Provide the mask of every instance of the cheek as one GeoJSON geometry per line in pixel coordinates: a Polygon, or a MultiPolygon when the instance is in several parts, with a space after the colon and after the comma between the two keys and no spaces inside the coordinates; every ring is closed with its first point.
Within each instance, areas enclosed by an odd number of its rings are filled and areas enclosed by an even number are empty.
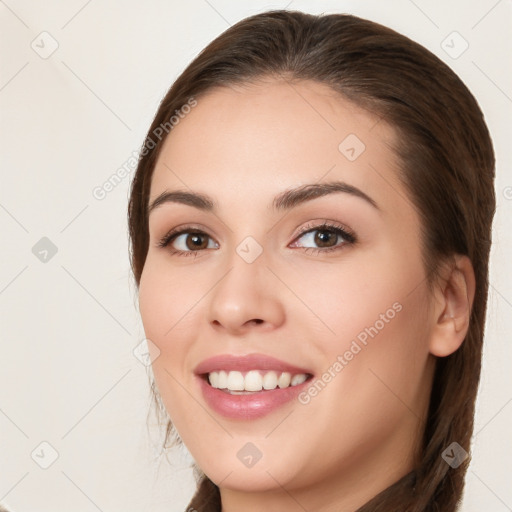
{"type": "Polygon", "coordinates": [[[423,289],[419,289],[412,293],[405,283],[392,280],[361,286],[360,282],[351,283],[345,278],[343,291],[324,298],[324,315],[325,323],[331,327],[335,334],[331,337],[334,343],[329,343],[330,347],[337,350],[344,349],[348,350],[355,340],[362,348],[373,348],[376,354],[388,350],[402,349],[406,352],[412,338],[418,340],[422,333],[422,326],[426,327],[427,319],[425,312],[425,298],[423,289]],[[375,339],[379,343],[370,343],[375,339]]]}
{"type": "Polygon", "coordinates": [[[285,270],[285,279],[302,303],[290,301],[290,311],[296,323],[322,333],[321,337],[313,337],[312,341],[317,345],[321,342],[328,352],[338,351],[357,337],[362,343],[385,331],[398,333],[403,330],[418,329],[418,325],[426,324],[424,275],[420,255],[411,254],[409,258],[398,257],[392,246],[375,249],[349,253],[345,259],[330,265],[321,264],[313,265],[309,261],[301,262],[290,270],[285,270]]]}
{"type": "Polygon", "coordinates": [[[182,424],[188,427],[194,424],[194,417],[201,418],[200,411],[194,411],[191,415],[187,415],[187,403],[189,409],[194,409],[190,405],[190,396],[186,389],[190,390],[193,385],[190,370],[187,366],[187,358],[194,339],[198,339],[197,328],[198,324],[196,306],[204,292],[197,284],[198,280],[193,278],[190,271],[182,269],[172,274],[168,268],[158,262],[158,258],[152,258],[149,254],[139,285],[139,308],[146,337],[156,346],[157,357],[152,361],[152,369],[158,391],[165,407],[175,427],[179,430],[182,424]]]}
{"type": "Polygon", "coordinates": [[[159,264],[158,259],[148,256],[141,278],[139,289],[139,308],[146,335],[159,349],[164,356],[171,350],[178,350],[181,344],[176,342],[184,336],[188,338],[194,333],[190,330],[196,326],[194,309],[204,293],[198,279],[194,277],[191,270],[180,270],[172,273],[163,265],[159,264]]]}
{"type": "Polygon", "coordinates": [[[340,307],[334,306],[331,301],[325,300],[324,320],[336,333],[320,340],[313,340],[311,348],[322,362],[322,372],[307,390],[298,398],[305,415],[317,418],[314,424],[309,425],[313,447],[308,456],[313,460],[318,452],[326,454],[324,460],[326,467],[336,467],[369,456],[390,441],[398,432],[404,452],[396,451],[396,457],[407,457],[406,448],[413,442],[406,428],[416,429],[419,424],[418,419],[425,410],[429,394],[427,332],[426,328],[427,318],[423,311],[425,292],[418,290],[410,294],[400,294],[401,288],[395,284],[381,289],[377,287],[356,293],[357,300],[347,301],[341,293],[334,298],[340,307]]]}
{"type": "MultiPolygon", "coordinates": [[[[331,389],[325,392],[321,381],[318,387],[319,391],[311,390],[314,396],[323,394],[321,401],[326,400],[326,410],[331,410],[348,389],[359,395],[360,399],[347,406],[362,409],[374,407],[377,397],[382,400],[382,391],[392,400],[397,400],[387,388],[400,391],[407,403],[415,401],[422,385],[428,353],[429,321],[427,310],[428,295],[420,256],[410,255],[410,259],[398,258],[392,248],[377,255],[358,253],[357,257],[338,266],[331,265],[314,273],[314,279],[299,279],[300,275],[309,275],[298,268],[293,283],[294,290],[313,311],[314,317],[296,306],[293,322],[309,330],[310,344],[309,349],[312,359],[321,362],[322,374],[319,378],[331,389]],[[318,326],[313,330],[310,325],[318,326]]],[[[305,402],[314,397],[304,396],[305,402]]]]}
{"type": "Polygon", "coordinates": [[[429,330],[427,308],[427,290],[424,284],[413,290],[407,275],[390,273],[398,278],[380,278],[361,286],[361,279],[356,275],[347,275],[343,280],[343,289],[339,289],[332,283],[333,292],[323,299],[323,320],[335,332],[318,340],[312,339],[312,349],[323,363],[323,372],[319,375],[315,386],[311,386],[301,398],[301,403],[312,409],[327,422],[335,416],[335,425],[344,425],[346,437],[356,445],[366,436],[377,440],[390,433],[402,420],[415,422],[414,414],[420,415],[428,394],[427,361],[429,356],[428,345],[429,330]],[[409,407],[415,410],[412,414],[409,407]]]}

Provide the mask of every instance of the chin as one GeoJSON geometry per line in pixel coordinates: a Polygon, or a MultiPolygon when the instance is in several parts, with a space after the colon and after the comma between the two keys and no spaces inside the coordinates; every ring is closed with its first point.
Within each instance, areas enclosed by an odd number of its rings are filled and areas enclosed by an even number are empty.
{"type": "MultiPolygon", "coordinates": [[[[266,466],[248,468],[244,468],[232,463],[227,463],[219,467],[211,468],[211,472],[207,469],[205,473],[217,486],[234,491],[245,492],[250,493],[255,492],[266,492],[274,490],[283,486],[287,487],[289,475],[277,469],[273,469],[266,466]]],[[[258,464],[257,465],[261,464],[261,460],[258,464]]]]}

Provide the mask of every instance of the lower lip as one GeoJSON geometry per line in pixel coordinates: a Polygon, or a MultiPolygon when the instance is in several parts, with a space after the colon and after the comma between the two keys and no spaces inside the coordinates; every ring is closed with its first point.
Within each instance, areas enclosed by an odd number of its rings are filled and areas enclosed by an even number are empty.
{"type": "Polygon", "coordinates": [[[310,379],[301,384],[281,389],[270,390],[241,395],[237,394],[231,394],[212,387],[204,378],[198,376],[200,383],[200,387],[206,402],[216,412],[228,418],[249,420],[262,417],[276,410],[294,399],[303,389],[309,385],[310,379]]]}

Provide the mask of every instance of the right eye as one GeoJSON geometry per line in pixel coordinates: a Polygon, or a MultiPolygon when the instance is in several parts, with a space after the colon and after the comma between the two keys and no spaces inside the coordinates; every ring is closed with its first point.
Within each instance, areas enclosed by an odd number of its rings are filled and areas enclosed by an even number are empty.
{"type": "Polygon", "coordinates": [[[180,231],[168,233],[162,238],[158,244],[159,247],[163,248],[169,246],[170,244],[173,249],[170,254],[179,255],[183,255],[187,256],[205,249],[213,249],[218,248],[218,244],[207,234],[199,230],[181,229],[180,231]]]}

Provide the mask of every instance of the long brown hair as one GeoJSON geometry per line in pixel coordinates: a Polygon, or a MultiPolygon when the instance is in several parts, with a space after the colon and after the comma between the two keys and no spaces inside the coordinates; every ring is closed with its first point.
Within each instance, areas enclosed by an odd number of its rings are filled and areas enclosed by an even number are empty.
{"type": "MultiPolygon", "coordinates": [[[[491,227],[495,208],[493,147],[481,110],[471,93],[452,70],[428,50],[404,36],[379,24],[350,15],[334,14],[317,16],[294,11],[267,11],[244,19],[221,34],[200,53],[178,78],[162,101],[147,136],[132,185],[128,213],[133,275],[138,286],[147,254],[149,238],[147,209],[153,169],[165,137],[155,138],[154,134],[178,110],[193,98],[199,101],[202,94],[216,86],[247,83],[265,77],[289,80],[311,80],[326,84],[354,103],[379,116],[395,129],[399,141],[394,149],[401,164],[397,172],[421,218],[424,265],[431,285],[440,261],[455,254],[467,255],[473,264],[476,280],[476,291],[467,336],[460,348],[450,356],[437,359],[429,409],[418,463],[414,470],[361,507],[357,512],[454,512],[462,494],[469,457],[458,468],[452,468],[442,457],[442,452],[454,441],[469,453],[473,428],[475,400],[479,381],[488,287],[488,264],[491,241],[491,227]]],[[[200,512],[221,510],[219,489],[203,474],[190,507],[200,512]]]]}

